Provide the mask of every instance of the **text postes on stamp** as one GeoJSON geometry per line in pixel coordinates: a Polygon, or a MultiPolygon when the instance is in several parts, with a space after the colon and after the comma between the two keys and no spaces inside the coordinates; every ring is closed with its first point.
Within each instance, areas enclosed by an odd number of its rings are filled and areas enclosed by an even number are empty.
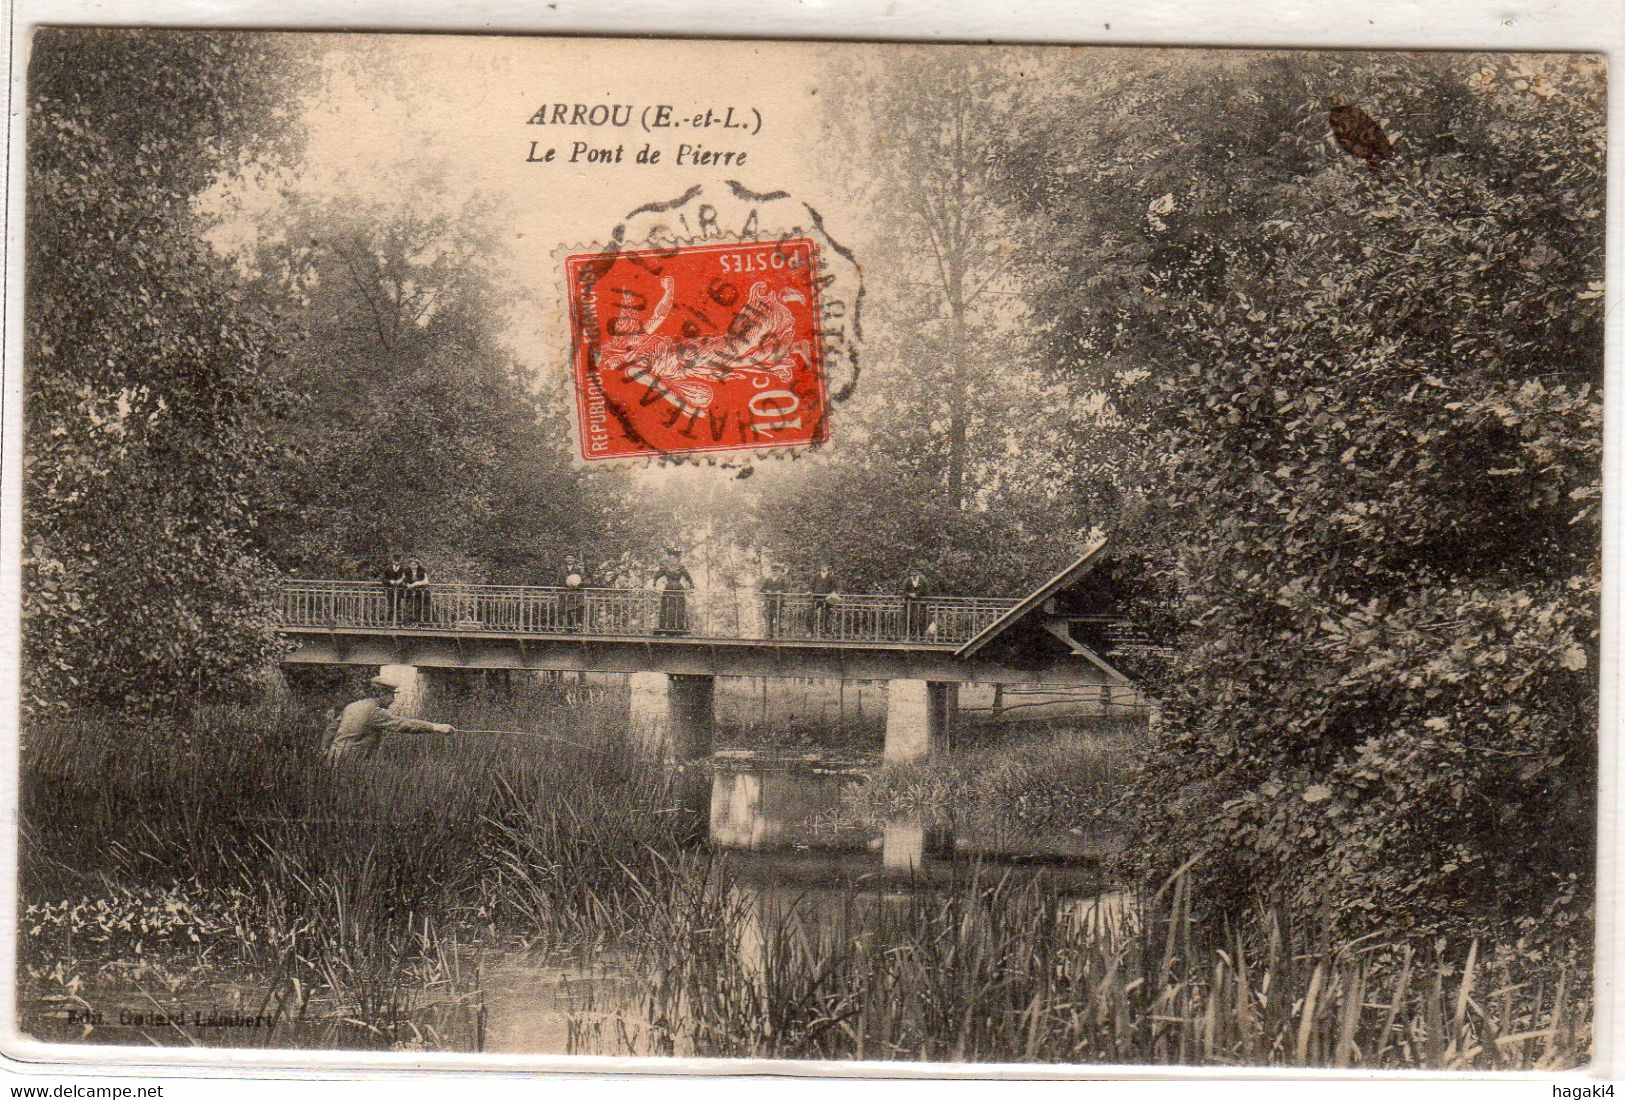
{"type": "Polygon", "coordinates": [[[828,404],[822,349],[818,244],[808,237],[752,241],[729,241],[644,250],[614,250],[570,255],[565,260],[581,456],[588,461],[722,451],[808,446],[828,439],[828,404]]]}

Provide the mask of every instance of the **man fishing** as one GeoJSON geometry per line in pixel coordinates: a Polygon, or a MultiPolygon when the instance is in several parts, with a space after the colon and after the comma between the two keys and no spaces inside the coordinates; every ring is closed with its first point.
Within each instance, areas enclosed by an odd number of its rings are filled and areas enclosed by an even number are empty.
{"type": "Polygon", "coordinates": [[[393,733],[428,734],[452,734],[457,732],[454,726],[397,716],[390,709],[395,699],[398,686],[380,677],[370,680],[371,693],[368,697],[351,703],[331,721],[324,735],[323,752],[328,762],[333,764],[371,757],[386,734],[393,733]]]}

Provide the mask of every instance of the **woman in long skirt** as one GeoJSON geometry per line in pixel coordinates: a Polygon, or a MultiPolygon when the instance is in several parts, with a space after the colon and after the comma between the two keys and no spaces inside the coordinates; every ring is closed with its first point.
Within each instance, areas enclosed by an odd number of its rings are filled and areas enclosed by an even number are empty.
{"type": "Polygon", "coordinates": [[[667,549],[665,562],[654,578],[655,588],[661,592],[657,634],[688,634],[686,607],[687,592],[695,587],[693,579],[681,562],[680,553],[675,547],[667,549]]]}

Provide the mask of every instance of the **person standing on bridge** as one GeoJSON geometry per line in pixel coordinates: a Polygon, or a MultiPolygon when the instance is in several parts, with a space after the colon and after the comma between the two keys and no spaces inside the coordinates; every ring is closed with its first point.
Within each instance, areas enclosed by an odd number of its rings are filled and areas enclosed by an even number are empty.
{"type": "Polygon", "coordinates": [[[389,626],[400,626],[403,599],[406,587],[406,570],[398,554],[392,554],[381,578],[385,588],[389,626]]]}
{"type": "Polygon", "coordinates": [[[562,598],[564,625],[569,632],[582,632],[584,624],[585,599],[583,590],[589,583],[583,563],[577,555],[571,554],[566,556],[559,586],[563,589],[562,598]]]}
{"type": "Polygon", "coordinates": [[[813,633],[818,636],[824,636],[831,633],[834,622],[835,605],[839,602],[835,577],[829,565],[823,565],[808,590],[813,599],[813,633]]]}
{"type": "Polygon", "coordinates": [[[927,611],[924,600],[927,590],[927,583],[922,571],[915,567],[910,573],[903,587],[905,607],[905,637],[912,639],[921,638],[927,633],[927,611]]]}
{"type": "Polygon", "coordinates": [[[590,575],[594,586],[602,590],[609,590],[601,595],[593,615],[593,626],[600,632],[622,634],[633,632],[635,615],[632,602],[619,590],[634,587],[634,582],[627,574],[624,559],[602,560],[590,575]]]}
{"type": "Polygon", "coordinates": [[[695,587],[692,577],[682,563],[680,552],[675,546],[666,549],[666,560],[654,577],[655,588],[661,593],[657,634],[688,634],[686,608],[686,594],[695,587]]]}
{"type": "Polygon", "coordinates": [[[370,680],[371,691],[368,697],[351,703],[329,723],[323,739],[323,754],[329,764],[338,764],[371,757],[386,734],[390,733],[447,735],[457,733],[453,726],[397,716],[390,709],[395,699],[398,686],[380,678],[370,680]]]}
{"type": "Polygon", "coordinates": [[[415,625],[424,621],[430,614],[429,574],[419,558],[413,557],[408,560],[404,574],[406,596],[407,618],[409,623],[415,625]]]}
{"type": "Polygon", "coordinates": [[[760,585],[759,590],[762,600],[762,610],[765,638],[776,638],[780,635],[781,629],[784,597],[787,590],[787,583],[784,577],[782,567],[777,562],[768,566],[766,575],[760,585]]]}

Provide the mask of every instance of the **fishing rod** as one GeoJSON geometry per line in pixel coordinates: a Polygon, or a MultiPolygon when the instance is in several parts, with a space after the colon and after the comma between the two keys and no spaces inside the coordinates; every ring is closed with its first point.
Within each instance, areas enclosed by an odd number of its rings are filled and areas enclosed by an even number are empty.
{"type": "Polygon", "coordinates": [[[560,742],[588,752],[606,754],[606,750],[587,745],[561,736],[544,734],[527,731],[488,729],[467,729],[460,727],[454,727],[458,733],[520,737],[560,742]]]}

